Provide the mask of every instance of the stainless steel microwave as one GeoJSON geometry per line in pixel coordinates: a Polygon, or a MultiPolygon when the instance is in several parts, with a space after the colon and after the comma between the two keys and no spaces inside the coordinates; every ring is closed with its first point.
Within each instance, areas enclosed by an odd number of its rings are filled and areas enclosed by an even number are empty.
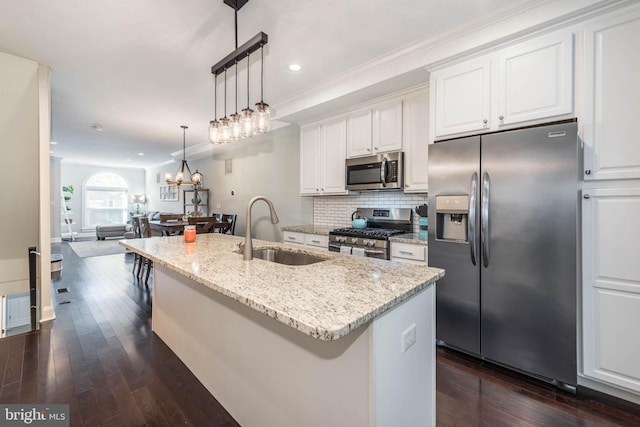
{"type": "Polygon", "coordinates": [[[403,170],[404,164],[403,152],[397,151],[395,152],[383,153],[371,156],[349,159],[346,160],[346,188],[349,190],[375,190],[402,189],[404,174],[403,170]]]}

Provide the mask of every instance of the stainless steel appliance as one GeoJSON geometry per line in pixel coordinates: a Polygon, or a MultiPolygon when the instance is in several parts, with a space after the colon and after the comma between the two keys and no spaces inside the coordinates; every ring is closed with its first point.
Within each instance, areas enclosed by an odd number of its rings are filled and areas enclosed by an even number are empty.
{"type": "Polygon", "coordinates": [[[359,208],[356,210],[360,218],[367,218],[367,228],[341,228],[332,230],[329,235],[329,250],[332,251],[390,260],[389,236],[406,233],[412,231],[411,208],[359,208]]]}
{"type": "Polygon", "coordinates": [[[445,268],[447,274],[437,284],[437,338],[440,343],[541,378],[569,391],[574,391],[577,379],[576,356],[576,339],[578,176],[579,147],[576,122],[558,124],[443,141],[429,146],[429,216],[432,222],[429,229],[429,266],[445,268]]]}
{"type": "Polygon", "coordinates": [[[346,188],[349,190],[378,190],[399,189],[403,189],[404,171],[403,173],[404,161],[404,157],[401,151],[396,152],[382,153],[377,155],[355,158],[346,160],[346,188]]]}

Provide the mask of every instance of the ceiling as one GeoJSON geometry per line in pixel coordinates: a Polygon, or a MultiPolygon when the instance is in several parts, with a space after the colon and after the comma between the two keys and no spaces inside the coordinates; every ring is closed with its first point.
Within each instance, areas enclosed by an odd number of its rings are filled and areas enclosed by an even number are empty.
{"type": "MultiPolygon", "coordinates": [[[[214,117],[214,104],[212,66],[234,49],[234,11],[221,0],[90,0],[22,0],[3,3],[0,19],[0,51],[33,60],[51,67],[52,103],[52,155],[62,157],[66,161],[122,167],[151,167],[173,160],[172,153],[179,157],[182,145],[182,125],[187,125],[186,146],[218,149],[207,144],[208,123],[214,117]],[[92,125],[102,125],[103,131],[94,131],[92,125]]],[[[305,115],[303,109],[317,114],[332,104],[298,107],[293,104],[315,88],[330,86],[331,80],[350,74],[357,81],[359,67],[438,34],[471,24],[475,25],[540,1],[525,0],[282,0],[250,0],[238,13],[238,41],[241,45],[262,30],[270,36],[264,52],[264,100],[273,107],[277,118],[293,123],[305,115]],[[301,64],[302,70],[295,73],[287,69],[290,63],[301,64]],[[287,111],[286,117],[278,117],[278,111],[287,111]]],[[[357,94],[362,97],[428,80],[427,72],[420,68],[413,73],[396,76],[392,85],[374,84],[357,94]]],[[[250,66],[251,106],[259,100],[259,56],[253,55],[250,66]]],[[[238,111],[246,106],[246,64],[239,66],[238,111]]],[[[227,87],[227,115],[235,111],[233,71],[229,73],[227,87]]],[[[223,115],[224,79],[218,78],[218,119],[223,115]]]]}

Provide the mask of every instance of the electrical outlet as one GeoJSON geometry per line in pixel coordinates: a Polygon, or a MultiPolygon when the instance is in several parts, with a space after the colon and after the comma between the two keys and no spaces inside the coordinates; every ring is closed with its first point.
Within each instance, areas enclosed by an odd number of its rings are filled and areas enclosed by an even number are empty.
{"type": "Polygon", "coordinates": [[[402,352],[406,352],[416,341],[416,326],[417,325],[413,324],[406,329],[406,330],[402,332],[401,337],[401,348],[402,352]]]}
{"type": "Polygon", "coordinates": [[[216,209],[221,209],[221,203],[219,202],[217,203],[216,204],[216,209]]]}

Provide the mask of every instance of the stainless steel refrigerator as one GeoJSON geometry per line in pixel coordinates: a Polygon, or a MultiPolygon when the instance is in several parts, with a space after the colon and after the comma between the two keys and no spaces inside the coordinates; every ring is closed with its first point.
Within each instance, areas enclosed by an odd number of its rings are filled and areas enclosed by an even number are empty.
{"type": "Polygon", "coordinates": [[[437,338],[439,343],[541,378],[573,392],[577,381],[576,354],[577,247],[578,225],[578,163],[579,147],[576,122],[570,122],[443,141],[429,146],[429,233],[428,244],[429,265],[444,268],[446,273],[436,286],[437,338]]]}

